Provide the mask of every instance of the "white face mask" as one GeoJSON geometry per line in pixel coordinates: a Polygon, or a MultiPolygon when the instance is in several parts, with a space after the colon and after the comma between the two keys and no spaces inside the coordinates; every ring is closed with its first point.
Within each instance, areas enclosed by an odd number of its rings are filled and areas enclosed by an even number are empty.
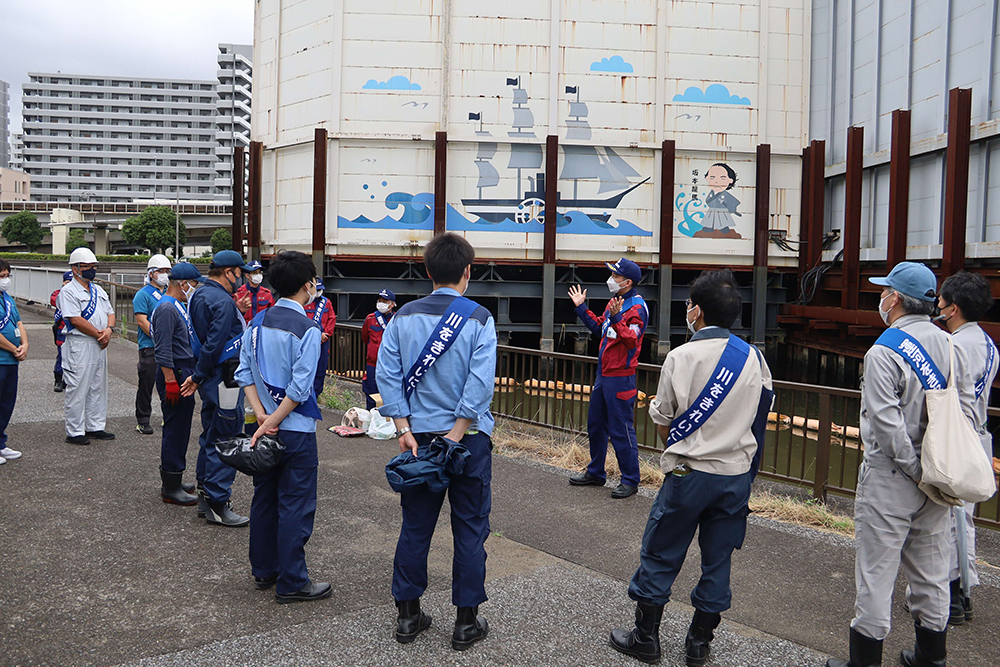
{"type": "Polygon", "coordinates": [[[318,294],[315,287],[315,283],[310,283],[307,289],[307,293],[309,297],[307,303],[311,303],[317,298],[318,294]]]}
{"type": "Polygon", "coordinates": [[[261,274],[255,274],[250,276],[249,280],[251,284],[257,286],[261,284],[263,277],[261,274]]]}
{"type": "Polygon", "coordinates": [[[169,284],[169,275],[164,273],[165,274],[155,274],[154,279],[156,284],[161,287],[167,287],[169,284]]]}
{"type": "Polygon", "coordinates": [[[9,289],[12,280],[8,277],[4,278],[0,278],[0,292],[6,293],[9,289]]]}
{"type": "Polygon", "coordinates": [[[607,281],[607,285],[609,289],[612,294],[617,294],[621,289],[618,282],[615,281],[613,277],[609,277],[607,281]]]}
{"type": "Polygon", "coordinates": [[[885,299],[892,295],[892,293],[890,293],[880,299],[878,311],[884,323],[888,326],[889,324],[889,312],[882,310],[882,305],[885,299]]]}
{"type": "Polygon", "coordinates": [[[191,296],[196,288],[191,286],[189,282],[183,282],[181,288],[182,292],[184,295],[184,300],[189,301],[191,296]]]}
{"type": "Polygon", "coordinates": [[[391,307],[389,303],[379,302],[376,306],[378,312],[384,314],[390,311],[391,307]]]}
{"type": "Polygon", "coordinates": [[[694,309],[699,306],[693,306],[687,309],[686,313],[686,321],[687,327],[692,334],[696,333],[695,324],[697,320],[693,321],[687,318],[687,317],[694,309]]]}

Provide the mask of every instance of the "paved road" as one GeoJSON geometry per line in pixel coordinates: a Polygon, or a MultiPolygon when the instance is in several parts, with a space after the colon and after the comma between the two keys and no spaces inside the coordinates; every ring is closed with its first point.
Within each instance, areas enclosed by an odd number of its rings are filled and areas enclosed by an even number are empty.
{"type": "MultiPolygon", "coordinates": [[[[611,501],[607,489],[569,488],[564,470],[498,457],[494,461],[493,534],[487,543],[490,600],[480,611],[491,623],[492,637],[461,655],[450,650],[450,539],[447,513],[443,512],[429,563],[431,580],[424,607],[434,616],[434,626],[414,644],[403,647],[393,641],[394,613],[389,589],[392,557],[399,524],[398,498],[384,482],[383,464],[394,454],[395,444],[320,433],[319,501],[314,535],[307,548],[311,577],[334,584],[332,598],[316,604],[280,605],[250,585],[246,531],[209,526],[196,518],[194,509],[165,505],[158,500],[158,437],[135,434],[133,416],[136,346],[117,339],[110,349],[111,429],[120,436],[115,441],[76,448],[63,443],[62,396],[51,393],[51,339],[45,319],[24,313],[32,344],[30,361],[22,365],[19,402],[8,434],[25,456],[0,468],[0,665],[526,665],[637,665],[605,646],[609,629],[628,623],[633,610],[625,589],[637,562],[640,537],[652,499],[650,492],[625,501],[611,501]]],[[[846,656],[846,636],[853,605],[853,541],[753,517],[745,545],[734,562],[734,605],[720,629],[711,666],[823,665],[828,654],[846,656]]],[[[949,664],[955,667],[996,664],[1000,634],[994,610],[1000,609],[999,577],[991,573],[977,594],[978,620],[951,633],[949,664]]],[[[687,596],[699,572],[695,549],[679,578],[661,630],[666,665],[683,665],[682,640],[691,613],[687,596]]],[[[912,628],[898,608],[885,664],[895,663],[894,653],[912,641],[912,628]]],[[[247,511],[252,490],[249,478],[239,475],[233,492],[236,510],[247,511]]],[[[987,540],[983,555],[993,560],[996,540],[987,540]]],[[[196,438],[187,460],[194,465],[196,438]]],[[[340,417],[327,413],[327,425],[340,417]]]]}

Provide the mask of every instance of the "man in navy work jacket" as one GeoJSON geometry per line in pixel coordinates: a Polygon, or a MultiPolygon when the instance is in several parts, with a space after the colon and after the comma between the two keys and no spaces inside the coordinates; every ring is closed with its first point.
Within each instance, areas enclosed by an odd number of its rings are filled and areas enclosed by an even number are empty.
{"type": "Polygon", "coordinates": [[[156,366],[155,385],[160,398],[163,418],[160,471],[161,475],[161,495],[163,502],[184,505],[194,505],[199,498],[191,493],[196,487],[182,483],[195,403],[193,390],[182,396],[181,386],[194,372],[195,360],[193,328],[186,305],[195,290],[204,279],[191,263],[181,262],[173,267],[168,275],[168,287],[150,316],[149,323],[156,366]]]}
{"type": "Polygon", "coordinates": [[[276,435],[287,450],[276,469],[254,476],[254,493],[250,517],[250,561],[257,590],[265,590],[276,584],[276,601],[282,603],[319,600],[330,596],[333,587],[328,583],[313,583],[308,576],[304,548],[312,533],[316,508],[318,459],[315,421],[322,418],[317,404],[313,381],[320,353],[321,328],[305,314],[304,305],[315,299],[315,268],[310,258],[301,252],[288,251],[278,254],[270,267],[270,280],[279,297],[275,305],[255,316],[243,336],[237,380],[244,389],[260,425],[252,437],[252,445],[264,434],[276,435]]]}
{"type": "Polygon", "coordinates": [[[437,434],[462,444],[469,452],[463,472],[451,475],[448,490],[433,493],[425,488],[401,494],[402,525],[394,561],[392,592],[398,611],[396,640],[407,644],[431,624],[431,618],[420,610],[420,599],[427,585],[427,557],[432,536],[446,491],[450,501],[454,546],[452,602],[458,609],[451,647],[463,651],[488,634],[488,624],[478,616],[478,606],[487,600],[485,589],[485,541],[488,535],[491,504],[491,436],[494,420],[489,408],[493,396],[497,339],[493,318],[486,309],[461,296],[467,290],[475,250],[464,238],[450,232],[436,237],[425,247],[424,264],[435,285],[432,295],[404,305],[386,326],[375,371],[384,403],[380,413],[394,420],[401,451],[418,455],[418,448],[424,452],[437,434]]]}
{"type": "Polygon", "coordinates": [[[237,471],[220,460],[214,446],[218,440],[241,435],[243,423],[243,395],[234,378],[239,359],[239,346],[245,326],[245,322],[232,296],[242,282],[242,271],[246,266],[239,253],[225,249],[214,256],[205,285],[196,291],[189,303],[189,311],[195,333],[201,347],[193,374],[185,380],[181,388],[183,395],[187,396],[198,390],[202,401],[201,418],[202,430],[197,468],[197,479],[200,491],[199,516],[203,512],[208,523],[232,527],[245,526],[250,520],[233,512],[230,505],[231,486],[237,471]]]}
{"type": "Polygon", "coordinates": [[[622,474],[620,485],[610,493],[613,499],[626,498],[636,493],[639,481],[638,446],[633,421],[637,391],[635,374],[643,338],[648,322],[648,308],[635,288],[641,277],[641,268],[625,257],[614,264],[606,263],[612,273],[607,282],[610,291],[613,295],[600,318],[586,307],[587,292],[579,286],[570,287],[569,293],[577,315],[590,330],[601,337],[597,378],[591,392],[588,414],[588,428],[591,460],[585,471],[570,478],[570,485],[582,486],[589,485],[604,486],[606,480],[605,463],[609,436],[622,474]]]}

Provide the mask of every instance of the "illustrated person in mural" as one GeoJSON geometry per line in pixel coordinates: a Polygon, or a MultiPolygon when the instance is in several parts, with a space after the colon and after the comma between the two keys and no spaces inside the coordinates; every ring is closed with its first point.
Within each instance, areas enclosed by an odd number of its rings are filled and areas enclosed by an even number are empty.
{"type": "Polygon", "coordinates": [[[640,564],[631,581],[628,594],[637,603],[634,629],[614,629],[609,640],[614,649],[648,663],[660,660],[659,624],[695,532],[699,532],[702,575],[690,598],[695,611],[685,642],[687,665],[705,665],[721,614],[731,607],[730,569],[733,550],[741,547],[745,536],[751,485],[758,466],[767,417],[773,397],[770,371],[760,352],[729,332],[741,310],[741,299],[729,270],[705,272],[691,285],[686,316],[688,327],[694,334],[689,342],[670,351],[662,365],[656,397],[650,402],[649,412],[666,447],[660,463],[666,478],[653,504],[641,543],[640,564]]]}
{"type": "Polygon", "coordinates": [[[694,237],[721,238],[742,238],[734,228],[735,224],[732,215],[741,216],[737,211],[740,202],[731,192],[737,180],[736,172],[728,165],[724,163],[715,163],[705,173],[705,181],[711,191],[705,198],[705,203],[708,209],[700,223],[704,228],[695,233],[694,237]]]}
{"type": "Polygon", "coordinates": [[[367,315],[362,328],[362,340],[366,350],[366,369],[362,387],[366,400],[366,409],[370,410],[376,407],[376,402],[372,395],[378,394],[378,388],[376,378],[376,367],[379,349],[385,329],[392,317],[395,306],[395,294],[391,290],[383,289],[377,295],[376,311],[367,315]]]}
{"type": "Polygon", "coordinates": [[[484,545],[490,531],[493,417],[490,408],[494,390],[497,344],[494,320],[487,309],[462,296],[468,287],[475,251],[466,239],[451,232],[434,237],[427,245],[424,255],[425,266],[435,288],[430,296],[405,304],[386,325],[376,367],[377,380],[384,403],[380,413],[395,420],[400,451],[425,458],[434,446],[445,446],[453,455],[464,459],[460,465],[450,463],[442,473],[447,480],[446,488],[432,488],[425,483],[401,493],[402,524],[394,558],[392,592],[398,610],[395,640],[408,644],[431,625],[431,617],[420,610],[420,599],[428,584],[427,561],[431,540],[446,492],[451,506],[451,524],[454,542],[452,602],[458,609],[451,642],[454,650],[466,650],[490,631],[487,622],[478,616],[479,605],[488,600],[485,589],[486,557],[484,545]]]}
{"type": "MultiPolygon", "coordinates": [[[[864,356],[861,402],[861,436],[865,455],[859,473],[855,507],[856,561],[856,612],[850,628],[850,660],[830,659],[826,667],[870,667],[882,664],[883,642],[890,630],[892,596],[900,564],[909,583],[907,599],[916,634],[915,649],[902,651],[901,662],[909,667],[945,666],[950,595],[949,586],[951,509],[932,501],[918,485],[922,479],[921,446],[928,422],[924,388],[946,386],[951,346],[947,334],[930,321],[936,310],[936,279],[934,273],[921,263],[901,262],[887,276],[868,279],[883,288],[877,310],[888,328],[864,356]]],[[[970,418],[974,413],[974,391],[966,371],[966,354],[955,346],[955,378],[963,412],[970,418]]]]}
{"type": "Polygon", "coordinates": [[[577,315],[594,334],[600,336],[599,359],[597,378],[591,392],[588,414],[588,430],[591,460],[586,469],[570,478],[569,483],[575,486],[604,486],[606,481],[605,464],[609,437],[614,448],[621,474],[621,482],[610,494],[615,499],[628,498],[637,492],[639,480],[638,447],[633,421],[637,390],[635,374],[649,315],[647,306],[635,288],[641,278],[640,266],[622,257],[618,262],[605,264],[612,273],[607,282],[612,297],[600,317],[586,307],[587,292],[579,286],[570,287],[569,294],[577,315]]]}
{"type": "MultiPolygon", "coordinates": [[[[940,318],[952,334],[955,346],[964,350],[975,394],[974,411],[974,425],[978,431],[983,448],[992,461],[993,442],[991,433],[986,428],[990,391],[1000,365],[997,349],[990,337],[978,324],[994,303],[989,283],[980,275],[963,271],[946,279],[940,289],[938,300],[940,318]]],[[[953,510],[951,542],[951,599],[949,623],[959,625],[974,618],[969,588],[980,584],[976,567],[975,526],[973,519],[975,504],[966,502],[964,507],[953,510]],[[967,563],[965,588],[962,579],[962,559],[967,563]],[[965,531],[965,540],[959,539],[959,530],[965,531]]]]}

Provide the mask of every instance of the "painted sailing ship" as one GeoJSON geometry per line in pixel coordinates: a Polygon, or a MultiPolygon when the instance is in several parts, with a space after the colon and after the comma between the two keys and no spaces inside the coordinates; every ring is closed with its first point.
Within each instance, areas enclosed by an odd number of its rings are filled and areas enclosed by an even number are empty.
{"type": "MultiPolygon", "coordinates": [[[[573,180],[573,197],[567,200],[557,193],[557,206],[564,211],[578,211],[587,215],[591,220],[608,223],[622,199],[649,179],[634,183],[628,179],[641,176],[610,147],[599,148],[585,145],[563,145],[564,165],[559,180],[573,180]],[[605,198],[582,199],[577,196],[579,180],[599,180],[598,194],[619,191],[615,195],[605,198]]],[[[545,173],[536,171],[542,167],[543,157],[542,145],[512,142],[507,168],[517,171],[517,198],[507,199],[483,198],[483,189],[499,186],[499,174],[491,162],[497,151],[497,143],[480,142],[475,160],[479,175],[477,183],[479,198],[461,200],[466,211],[490,223],[500,223],[508,219],[520,224],[544,221],[545,173]],[[535,171],[535,177],[521,175],[524,170],[535,171]],[[523,180],[528,180],[528,187],[524,188],[523,180]]],[[[507,78],[507,84],[514,87],[513,105],[514,121],[508,135],[512,138],[534,138],[532,113],[527,106],[528,97],[518,78],[507,78]]],[[[587,120],[589,109],[580,100],[578,87],[566,87],[566,92],[578,96],[570,104],[567,141],[588,141],[591,137],[591,129],[587,120]]],[[[481,114],[470,114],[470,119],[481,120],[481,114]]],[[[490,135],[480,129],[477,135],[490,135]]]]}

